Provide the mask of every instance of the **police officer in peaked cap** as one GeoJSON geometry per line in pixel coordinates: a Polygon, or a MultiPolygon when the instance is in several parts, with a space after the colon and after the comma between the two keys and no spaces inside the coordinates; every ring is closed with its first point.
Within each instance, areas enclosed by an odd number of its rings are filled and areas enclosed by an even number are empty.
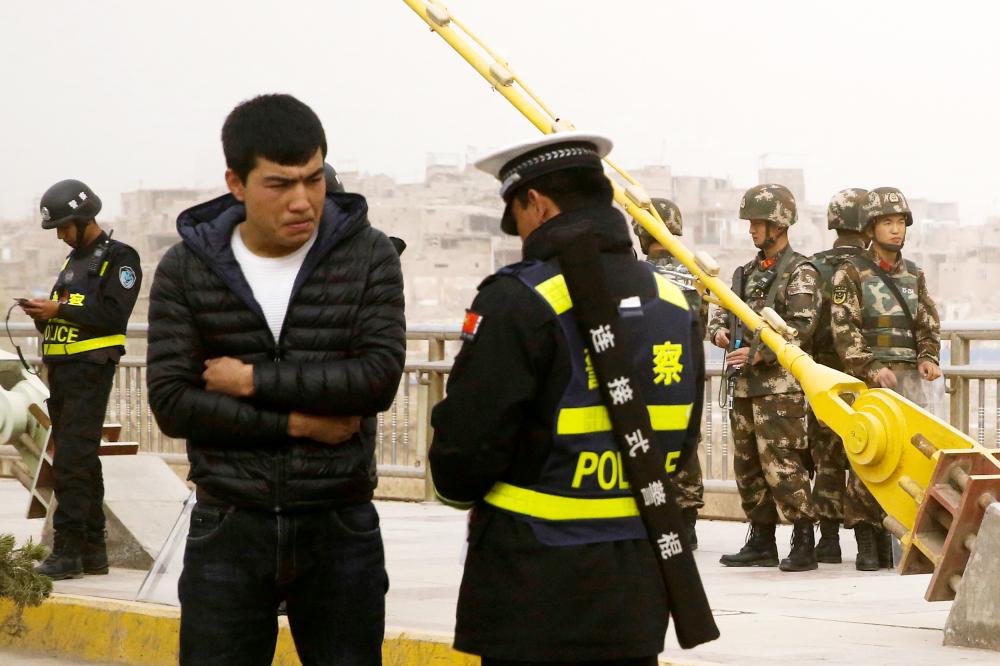
{"type": "Polygon", "coordinates": [[[471,509],[465,569],[458,600],[455,648],[482,656],[484,666],[519,663],[654,664],[663,646],[670,610],[657,562],[622,468],[622,461],[582,336],[559,260],[563,252],[587,234],[596,238],[601,269],[631,342],[631,362],[649,412],[673,417],[651,419],[651,444],[666,454],[674,472],[697,447],[703,376],[703,352],[684,296],[634,257],[627,220],[612,204],[613,190],[600,161],[612,148],[608,138],[570,131],[521,143],[484,158],[475,166],[499,179],[504,208],[501,230],[522,239],[523,260],[485,279],[462,324],[463,345],[455,360],[444,399],[433,409],[434,438],[428,456],[439,499],[458,508],[471,509]],[[654,348],[668,340],[677,344],[676,375],[659,382],[654,348]]]}
{"type": "Polygon", "coordinates": [[[102,208],[101,199],[83,181],[61,180],[46,191],[40,200],[41,228],[56,230],[58,238],[72,248],[61,268],[48,299],[25,299],[20,302],[25,313],[31,316],[43,337],[42,357],[47,369],[50,396],[47,402],[55,445],[53,465],[55,482],[54,547],[48,558],[35,570],[56,580],[108,573],[103,503],[104,493],[101,464],[98,455],[107,404],[117,364],[124,351],[126,328],[140,289],[142,274],[138,254],[132,247],[111,238],[95,221],[102,208]]]}

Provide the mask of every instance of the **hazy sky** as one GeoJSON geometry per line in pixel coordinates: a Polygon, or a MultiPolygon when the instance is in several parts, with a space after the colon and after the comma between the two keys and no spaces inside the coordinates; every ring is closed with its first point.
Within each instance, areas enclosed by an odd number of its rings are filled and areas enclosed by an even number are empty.
{"type": "MultiPolygon", "coordinates": [[[[959,201],[963,221],[974,222],[1000,210],[998,110],[1000,106],[1000,7],[986,2],[801,2],[622,0],[604,2],[573,0],[452,0],[447,6],[516,69],[550,106],[581,128],[605,132],[615,140],[614,159],[628,167],[667,162],[677,174],[732,176],[738,185],[753,185],[762,153],[776,154],[779,164],[806,168],[808,199],[822,203],[838,188],[896,185],[912,197],[959,201]]],[[[68,176],[86,180],[116,213],[119,193],[140,187],[221,186],[224,167],[218,136],[224,116],[237,102],[261,92],[288,91],[314,107],[327,127],[331,162],[418,181],[430,152],[463,155],[535,135],[535,131],[400,0],[195,1],[1,0],[0,21],[0,216],[23,216],[49,184],[68,176]]]]}

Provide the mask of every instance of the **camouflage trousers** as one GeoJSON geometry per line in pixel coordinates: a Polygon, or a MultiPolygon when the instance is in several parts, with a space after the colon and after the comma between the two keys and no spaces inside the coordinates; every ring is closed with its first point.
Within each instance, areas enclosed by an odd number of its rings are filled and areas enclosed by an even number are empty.
{"type": "MultiPolygon", "coordinates": [[[[852,528],[859,524],[864,523],[881,528],[886,514],[874,497],[854,471],[849,469],[848,478],[844,501],[844,528],[852,528]]],[[[928,405],[922,380],[914,364],[889,364],[888,366],[897,377],[897,387],[893,390],[922,408],[927,409],[928,405]]]]}
{"type": "Polygon", "coordinates": [[[686,462],[670,480],[678,506],[683,509],[690,508],[701,509],[704,505],[704,486],[700,461],[695,451],[686,462]]]}
{"type": "Polygon", "coordinates": [[[808,455],[805,419],[805,399],[803,393],[787,393],[750,398],[734,398],[730,417],[734,443],[734,461],[735,475],[743,509],[750,521],[764,523],[777,523],[779,518],[777,508],[790,521],[806,520],[815,521],[816,515],[812,505],[809,480],[802,456],[808,455]]]}
{"type": "Polygon", "coordinates": [[[818,518],[839,521],[843,520],[843,509],[845,486],[845,475],[848,465],[842,439],[814,415],[810,408],[807,415],[809,449],[815,472],[812,494],[812,500],[818,518]]]}

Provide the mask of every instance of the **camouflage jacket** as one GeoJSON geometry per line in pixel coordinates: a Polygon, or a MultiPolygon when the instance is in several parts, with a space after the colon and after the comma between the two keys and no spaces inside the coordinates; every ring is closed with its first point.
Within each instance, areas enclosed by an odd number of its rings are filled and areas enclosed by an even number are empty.
{"type": "Polygon", "coordinates": [[[822,301],[818,315],[818,319],[812,343],[812,353],[817,362],[839,370],[844,370],[834,344],[831,328],[830,309],[832,293],[833,276],[839,264],[853,254],[865,253],[863,240],[859,238],[846,240],[838,238],[831,249],[819,252],[810,257],[810,261],[816,269],[820,279],[819,284],[822,301]]]}
{"type": "MultiPolygon", "coordinates": [[[[927,292],[925,274],[915,264],[900,257],[896,264],[887,270],[904,298],[913,320],[912,329],[897,300],[868,262],[851,259],[842,263],[834,274],[831,308],[831,325],[835,346],[848,372],[872,385],[875,373],[890,363],[916,363],[923,358],[938,363],[940,347],[940,320],[934,303],[927,292]]],[[[878,263],[877,257],[870,252],[867,259],[878,263]]]]}
{"type": "Polygon", "coordinates": [[[682,290],[692,313],[697,313],[697,317],[700,324],[703,338],[708,324],[709,303],[703,299],[694,285],[695,278],[691,272],[678,260],[671,255],[655,256],[651,254],[647,257],[646,261],[655,267],[656,271],[665,277],[682,290]]]}
{"type": "MultiPolygon", "coordinates": [[[[767,293],[772,280],[785,280],[778,287],[773,308],[799,335],[791,342],[810,352],[821,300],[818,287],[819,275],[815,267],[803,256],[797,253],[789,246],[773,258],[773,263],[760,253],[744,266],[744,287],[741,296],[750,308],[758,312],[764,307],[767,293]],[[774,273],[786,253],[792,253],[791,269],[786,278],[774,273]]],[[[774,354],[762,344],[757,345],[752,332],[747,331],[744,344],[754,351],[761,351],[762,360],[756,364],[749,364],[737,375],[732,392],[735,397],[753,397],[775,394],[801,392],[801,387],[791,374],[778,363],[774,354]]],[[[709,339],[713,339],[718,331],[728,328],[728,312],[718,307],[714,312],[709,327],[709,339]]]]}

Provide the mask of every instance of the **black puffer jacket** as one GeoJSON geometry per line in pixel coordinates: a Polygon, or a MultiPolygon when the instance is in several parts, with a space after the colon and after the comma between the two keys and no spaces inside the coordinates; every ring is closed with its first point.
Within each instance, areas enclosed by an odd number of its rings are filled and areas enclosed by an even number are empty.
{"type": "Polygon", "coordinates": [[[148,399],[161,430],[171,437],[187,438],[191,480],[212,497],[233,505],[279,511],[292,511],[368,501],[377,483],[374,460],[375,414],[391,405],[401,376],[405,354],[405,326],[401,268],[391,241],[367,222],[367,204],[361,195],[331,192],[327,198],[317,238],[297,276],[281,334],[276,342],[230,247],[231,231],[245,218],[245,207],[228,194],[182,212],[177,225],[183,241],[169,249],[156,270],[150,297],[148,363],[148,399]],[[288,413],[294,410],[327,415],[363,415],[361,432],[343,445],[331,446],[287,436],[288,413]],[[205,390],[201,377],[206,359],[228,355],[254,365],[255,397],[245,400],[205,390]]]}

